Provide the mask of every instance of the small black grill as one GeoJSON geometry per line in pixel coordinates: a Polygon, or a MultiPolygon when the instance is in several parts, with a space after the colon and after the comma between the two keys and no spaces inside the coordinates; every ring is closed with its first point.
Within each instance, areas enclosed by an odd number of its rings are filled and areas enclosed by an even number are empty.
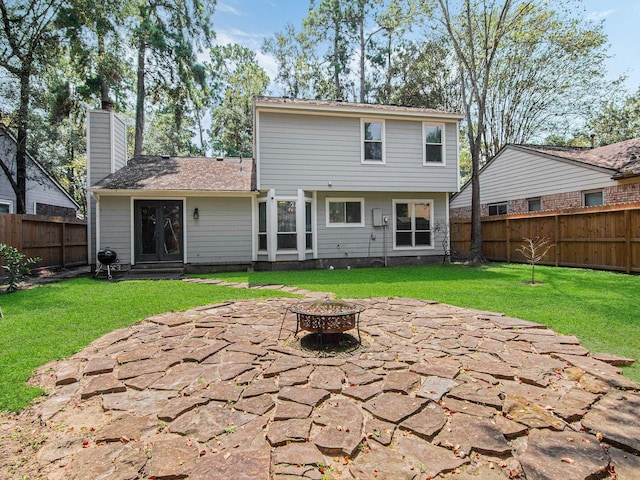
{"type": "Polygon", "coordinates": [[[97,252],[97,258],[100,263],[95,275],[97,276],[103,269],[106,269],[108,279],[112,280],[112,276],[111,269],[112,271],[112,266],[117,260],[117,253],[113,250],[107,247],[97,252]]]}

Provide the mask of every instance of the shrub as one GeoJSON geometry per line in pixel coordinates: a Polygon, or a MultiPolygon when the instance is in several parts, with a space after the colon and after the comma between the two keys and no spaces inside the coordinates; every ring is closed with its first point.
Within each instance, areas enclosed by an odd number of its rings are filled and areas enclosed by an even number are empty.
{"type": "Polygon", "coordinates": [[[0,255],[3,259],[3,263],[2,267],[7,273],[3,283],[8,284],[7,290],[8,294],[17,291],[19,283],[27,276],[31,274],[29,266],[42,260],[38,257],[27,258],[23,253],[18,251],[15,247],[0,243],[0,255]]]}

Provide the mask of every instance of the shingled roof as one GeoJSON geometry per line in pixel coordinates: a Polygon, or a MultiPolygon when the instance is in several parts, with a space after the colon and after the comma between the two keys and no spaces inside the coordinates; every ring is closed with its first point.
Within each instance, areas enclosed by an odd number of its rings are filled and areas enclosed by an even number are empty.
{"type": "Polygon", "coordinates": [[[640,175],[640,138],[637,138],[597,148],[563,147],[559,147],[536,145],[521,145],[518,147],[554,156],[583,163],[594,166],[608,169],[612,171],[612,177],[615,179],[640,175]]]}
{"type": "Polygon", "coordinates": [[[138,156],[130,160],[127,166],[110,175],[98,183],[90,190],[95,191],[132,190],[234,192],[254,192],[256,187],[255,166],[253,159],[239,158],[177,157],[155,156],[138,156]]]}

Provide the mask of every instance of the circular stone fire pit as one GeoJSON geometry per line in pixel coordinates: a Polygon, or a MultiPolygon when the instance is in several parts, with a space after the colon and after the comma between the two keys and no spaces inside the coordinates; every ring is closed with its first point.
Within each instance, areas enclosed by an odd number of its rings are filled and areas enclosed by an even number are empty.
{"type": "Polygon", "coordinates": [[[318,333],[318,342],[322,344],[322,334],[330,334],[341,333],[356,328],[358,335],[358,342],[361,343],[359,324],[359,317],[361,312],[366,308],[362,305],[337,299],[327,298],[326,299],[304,302],[300,302],[289,309],[297,315],[296,334],[301,330],[318,333]]]}

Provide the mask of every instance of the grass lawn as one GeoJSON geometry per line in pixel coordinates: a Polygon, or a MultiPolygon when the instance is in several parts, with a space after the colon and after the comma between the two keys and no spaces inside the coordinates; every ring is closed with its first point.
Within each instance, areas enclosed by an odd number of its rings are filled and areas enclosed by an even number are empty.
{"type": "Polygon", "coordinates": [[[634,358],[639,361],[624,370],[626,375],[640,382],[640,311],[637,305],[640,288],[640,277],[599,271],[548,267],[536,267],[536,281],[543,284],[534,286],[524,284],[531,278],[531,269],[529,265],[495,264],[480,268],[472,268],[457,264],[414,267],[336,270],[240,273],[212,275],[226,280],[291,285],[314,291],[329,291],[342,298],[356,298],[396,296],[433,300],[458,306],[503,313],[507,315],[545,324],[558,333],[577,336],[584,347],[593,352],[603,352],[634,358]]]}
{"type": "Polygon", "coordinates": [[[67,357],[81,350],[95,339],[111,331],[134,324],[150,315],[170,311],[177,311],[227,300],[284,296],[283,292],[239,289],[176,281],[143,281],[109,282],[83,278],[51,284],[0,296],[0,304],[5,317],[0,319],[0,410],[18,411],[41,393],[40,389],[27,386],[25,382],[36,368],[50,361],[67,357]]]}

